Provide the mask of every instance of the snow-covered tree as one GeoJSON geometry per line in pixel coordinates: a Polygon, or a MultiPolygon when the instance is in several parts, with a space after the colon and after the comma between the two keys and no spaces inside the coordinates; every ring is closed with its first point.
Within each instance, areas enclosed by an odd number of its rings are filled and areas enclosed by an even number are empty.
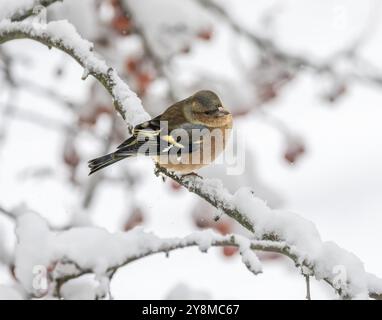
{"type": "MultiPolygon", "coordinates": [[[[266,125],[269,135],[279,134],[283,163],[295,164],[306,151],[305,137],[271,108],[272,104],[283,104],[281,97],[288,95],[299,81],[316,81],[321,104],[335,104],[348,94],[351,87],[381,86],[382,75],[360,52],[373,28],[374,17],[361,34],[325,59],[288,50],[277,38],[277,6],[266,5],[256,32],[240,20],[240,5],[229,1],[195,0],[63,0],[0,0],[0,98],[2,115],[0,119],[0,180],[2,196],[0,200],[0,272],[5,280],[0,286],[0,298],[110,299],[114,297],[113,285],[117,272],[129,264],[155,254],[172,255],[173,250],[197,246],[201,252],[209,252],[211,247],[222,247],[224,256],[240,255],[241,261],[254,276],[262,272],[264,262],[285,263],[284,256],[291,261],[305,283],[309,300],[311,279],[324,281],[336,296],[345,299],[382,298],[382,279],[366,271],[362,261],[354,254],[331,241],[323,241],[314,223],[282,207],[284,200],[275,187],[263,181],[252,144],[246,143],[244,153],[245,171],[238,175],[228,175],[219,165],[203,169],[199,176],[180,176],[152,164],[151,160],[135,160],[92,177],[87,176],[86,160],[108,151],[130,134],[132,127],[160,113],[168,106],[200,89],[213,89],[231,110],[243,135],[239,139],[257,139],[247,127],[266,125]],[[166,219],[164,213],[172,211],[177,220],[156,231],[155,220],[166,219]],[[221,64],[218,69],[209,66],[215,59],[221,64]],[[187,227],[176,226],[178,220],[187,221],[187,227]],[[54,51],[46,52],[41,44],[54,51]]],[[[211,298],[208,292],[191,289],[180,283],[162,298],[211,298]]]]}

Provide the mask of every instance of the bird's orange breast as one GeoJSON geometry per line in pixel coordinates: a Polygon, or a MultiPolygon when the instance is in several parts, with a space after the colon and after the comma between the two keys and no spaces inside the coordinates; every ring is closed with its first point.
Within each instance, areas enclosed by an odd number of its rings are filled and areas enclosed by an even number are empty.
{"type": "Polygon", "coordinates": [[[232,125],[232,120],[224,126],[219,128],[211,128],[210,134],[203,135],[199,148],[191,153],[183,152],[180,155],[172,154],[155,157],[154,160],[160,164],[163,167],[170,171],[178,172],[183,174],[187,174],[199,169],[213,162],[224,150],[231,133],[232,125]]]}

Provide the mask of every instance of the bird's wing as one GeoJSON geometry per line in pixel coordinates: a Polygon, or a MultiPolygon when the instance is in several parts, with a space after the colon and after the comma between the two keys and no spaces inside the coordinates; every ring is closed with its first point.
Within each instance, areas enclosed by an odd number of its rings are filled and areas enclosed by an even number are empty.
{"type": "Polygon", "coordinates": [[[133,152],[148,155],[162,155],[170,152],[177,152],[179,151],[191,153],[200,148],[201,138],[193,134],[193,130],[199,130],[206,129],[206,126],[192,124],[186,121],[184,117],[177,116],[177,113],[181,112],[180,108],[175,105],[173,105],[163,114],[136,126],[133,131],[133,136],[128,139],[117,147],[119,153],[131,153],[133,152]],[[184,144],[178,134],[182,135],[188,135],[188,141],[184,144]],[[173,118],[182,120],[174,124],[173,118]],[[164,126],[167,126],[167,132],[164,131],[164,126]]]}
{"type": "Polygon", "coordinates": [[[174,139],[171,135],[161,136],[146,136],[139,133],[136,137],[134,136],[124,142],[123,145],[119,146],[115,154],[121,156],[126,156],[135,155],[139,154],[149,156],[157,156],[164,155],[172,153],[178,153],[182,152],[186,153],[190,153],[196,150],[200,147],[200,144],[191,142],[184,145],[177,142],[174,139]]]}
{"type": "MultiPolygon", "coordinates": [[[[170,133],[160,135],[161,131],[164,131],[161,125],[161,116],[157,117],[136,126],[133,131],[133,136],[126,140],[122,144],[117,147],[118,150],[123,149],[129,149],[139,148],[146,144],[146,145],[150,147],[158,146],[158,153],[162,149],[166,149],[171,146],[175,146],[179,148],[183,148],[184,146],[178,143],[170,133]],[[160,148],[159,145],[163,145],[160,148]]],[[[166,131],[169,131],[168,127],[166,131]]]]}
{"type": "Polygon", "coordinates": [[[150,155],[157,155],[161,154],[161,147],[162,147],[160,143],[158,143],[159,137],[145,138],[141,139],[141,135],[139,138],[132,136],[131,138],[125,141],[123,146],[119,146],[115,153],[116,155],[125,156],[136,155],[140,154],[149,156],[150,155]]]}
{"type": "Polygon", "coordinates": [[[133,136],[124,141],[124,142],[117,147],[117,149],[119,149],[130,146],[134,145],[137,142],[138,136],[142,136],[150,138],[153,138],[159,135],[160,131],[160,116],[158,116],[148,121],[142,123],[136,126],[133,130],[133,136]]]}

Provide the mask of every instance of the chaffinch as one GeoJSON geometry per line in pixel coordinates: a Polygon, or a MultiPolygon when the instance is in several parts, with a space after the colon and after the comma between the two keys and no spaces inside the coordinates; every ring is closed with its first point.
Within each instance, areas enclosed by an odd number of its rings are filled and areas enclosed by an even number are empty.
{"type": "Polygon", "coordinates": [[[212,162],[224,149],[232,127],[232,114],[224,108],[218,96],[213,91],[202,90],[187,98],[172,105],[160,115],[133,128],[133,135],[120,145],[115,152],[106,155],[89,161],[90,174],[125,158],[137,155],[151,156],[159,165],[169,170],[184,174],[188,174],[212,162]]]}

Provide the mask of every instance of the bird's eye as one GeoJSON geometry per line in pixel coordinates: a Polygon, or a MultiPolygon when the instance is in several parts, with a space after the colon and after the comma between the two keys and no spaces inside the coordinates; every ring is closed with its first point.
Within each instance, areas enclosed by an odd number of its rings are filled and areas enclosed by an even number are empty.
{"type": "Polygon", "coordinates": [[[209,115],[211,115],[215,113],[215,110],[208,110],[210,111],[205,111],[204,114],[209,115]]]}

